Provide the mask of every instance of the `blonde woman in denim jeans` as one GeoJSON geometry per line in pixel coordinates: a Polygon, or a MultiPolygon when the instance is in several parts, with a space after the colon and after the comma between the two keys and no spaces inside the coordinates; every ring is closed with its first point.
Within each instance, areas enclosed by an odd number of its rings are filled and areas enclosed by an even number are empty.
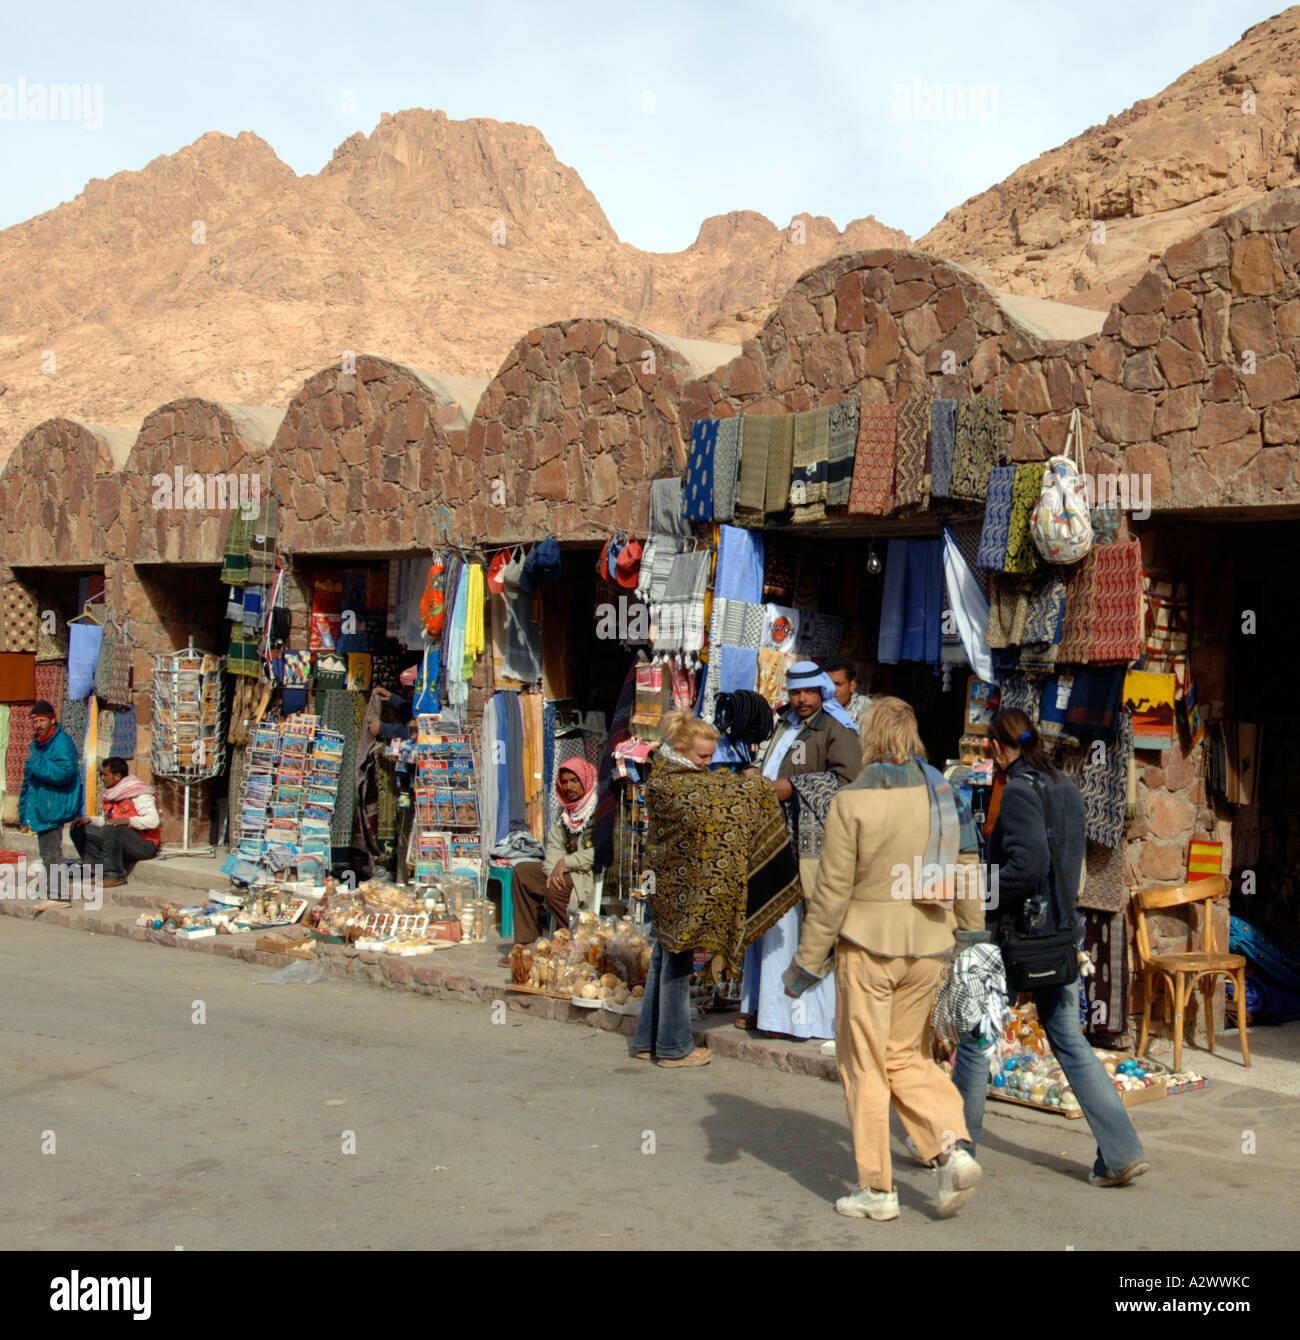
{"type": "MultiPolygon", "coordinates": [[[[1079,790],[1051,766],[1034,723],[1019,709],[1003,709],[992,718],[991,745],[996,766],[1007,777],[1000,808],[989,842],[986,861],[998,871],[998,906],[988,912],[985,931],[957,931],[958,946],[996,938],[1000,923],[1015,916],[1026,899],[1045,887],[1051,862],[1043,804],[1026,773],[1037,772],[1050,790],[1056,843],[1074,918],[1073,892],[1078,886],[1084,851],[1084,809],[1079,790]]],[[[1031,993],[1053,1053],[1069,1081],[1099,1147],[1088,1182],[1105,1187],[1127,1184],[1150,1169],[1139,1137],[1109,1076],[1079,1028],[1078,982],[1031,993]]],[[[962,1037],[955,1059],[953,1079],[962,1095],[965,1120],[973,1145],[979,1141],[990,1069],[974,1033],[962,1037]]]]}

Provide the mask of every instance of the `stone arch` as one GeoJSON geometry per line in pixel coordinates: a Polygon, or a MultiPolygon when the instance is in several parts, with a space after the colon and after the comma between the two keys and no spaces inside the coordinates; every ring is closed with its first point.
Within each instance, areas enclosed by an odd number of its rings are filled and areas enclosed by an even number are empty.
{"type": "Polygon", "coordinates": [[[227,505],[213,510],[182,507],[183,497],[173,497],[175,470],[180,467],[182,482],[189,475],[220,476],[241,475],[257,477],[259,488],[264,456],[286,412],[280,408],[239,406],[188,396],[163,405],[146,417],[122,472],[122,510],[124,519],[126,552],[136,562],[220,563],[230,516],[228,490],[223,487],[215,497],[227,505]]]}
{"type": "Polygon", "coordinates": [[[435,526],[442,520],[454,528],[468,529],[467,504],[482,487],[477,471],[466,452],[469,423],[486,383],[479,380],[430,374],[384,358],[358,354],[353,372],[332,364],[307,380],[290,403],[266,456],[266,466],[281,501],[279,543],[293,551],[383,551],[432,545],[435,526]]]}
{"type": "Polygon", "coordinates": [[[135,437],[128,429],[96,427],[68,418],[61,417],[43,421],[24,435],[0,472],[0,504],[8,521],[3,555],[8,566],[100,565],[123,553],[126,536],[121,513],[121,467],[129,456],[135,437]]]}
{"type": "Polygon", "coordinates": [[[684,386],[681,403],[683,425],[703,416],[727,417],[731,414],[797,412],[857,395],[867,405],[922,394],[952,397],[997,396],[1012,421],[1011,452],[1015,459],[1036,459],[1063,444],[1072,407],[1086,401],[1082,365],[1103,315],[1040,300],[1005,297],[956,263],[911,249],[879,249],[838,256],[810,270],[793,285],[759,332],[724,369],[684,386]]]}
{"type": "Polygon", "coordinates": [[[1220,507],[1295,505],[1300,502],[1300,278],[1300,188],[1280,188],[1224,217],[1218,223],[1175,245],[1111,309],[1101,338],[1088,357],[1091,411],[1099,440],[1124,471],[1150,477],[1152,505],[1164,510],[1201,510],[1220,507]]]}
{"type": "Polygon", "coordinates": [[[569,319],[531,330],[514,345],[485,391],[470,428],[469,450],[488,487],[472,506],[475,535],[486,541],[535,538],[549,532],[569,539],[594,539],[615,529],[644,530],[648,517],[648,482],[669,454],[680,467],[686,459],[678,399],[682,386],[732,358],[734,346],[663,335],[613,319],[569,319]]]}

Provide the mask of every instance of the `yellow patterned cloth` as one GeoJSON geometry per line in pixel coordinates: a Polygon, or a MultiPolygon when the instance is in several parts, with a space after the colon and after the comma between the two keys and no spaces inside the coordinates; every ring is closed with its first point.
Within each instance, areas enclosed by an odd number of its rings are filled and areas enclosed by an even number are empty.
{"type": "Polygon", "coordinates": [[[1026,575],[1037,571],[1041,562],[1034,542],[1029,521],[1041,493],[1045,464],[1041,461],[1018,466],[1013,487],[1013,498],[1009,526],[1004,571],[1011,574],[1026,575]]]}
{"type": "Polygon", "coordinates": [[[656,759],[646,793],[649,829],[646,858],[654,877],[649,900],[656,936],[666,951],[701,950],[723,957],[725,977],[739,974],[746,947],[777,923],[802,897],[797,864],[788,837],[782,811],[771,785],[763,778],[695,770],[662,757],[656,759]]]}

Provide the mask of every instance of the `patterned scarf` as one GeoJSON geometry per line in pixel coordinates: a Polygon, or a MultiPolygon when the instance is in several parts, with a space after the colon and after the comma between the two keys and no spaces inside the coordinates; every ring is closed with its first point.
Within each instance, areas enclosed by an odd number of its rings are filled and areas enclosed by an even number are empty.
{"type": "Polygon", "coordinates": [[[739,974],[746,948],[773,926],[803,898],[797,869],[778,803],[769,783],[760,778],[682,767],[666,755],[655,763],[646,791],[649,830],[645,863],[655,878],[649,903],[658,941],[667,952],[698,950],[722,956],[725,977],[739,974]]]}
{"type": "Polygon", "coordinates": [[[685,515],[688,521],[708,521],[713,519],[713,499],[714,459],[719,427],[717,420],[706,419],[696,421],[693,427],[692,440],[685,482],[685,515]]]}
{"type": "Polygon", "coordinates": [[[978,839],[973,820],[968,809],[963,811],[951,786],[939,771],[917,756],[901,764],[879,760],[868,765],[859,777],[845,789],[894,789],[925,785],[929,793],[930,828],[924,859],[925,866],[951,870],[961,851],[978,851],[978,839]]]}
{"type": "Polygon", "coordinates": [[[950,492],[956,428],[957,400],[948,398],[934,398],[931,407],[931,461],[932,497],[948,499],[950,492]]]}
{"type": "Polygon", "coordinates": [[[1005,567],[1017,467],[999,466],[993,469],[989,482],[976,565],[981,569],[997,572],[1005,571],[1005,567]]]}
{"type": "Polygon", "coordinates": [[[1141,655],[1143,633],[1141,543],[1136,538],[1130,542],[1096,547],[1092,552],[1096,559],[1093,596],[1094,618],[1087,659],[1091,663],[1129,663],[1141,655]]]}
{"type": "Polygon", "coordinates": [[[793,457],[790,495],[795,523],[807,523],[825,520],[825,510],[830,427],[830,406],[801,412],[795,415],[793,457]]]}
{"type": "Polygon", "coordinates": [[[1019,668],[1022,673],[1041,676],[1051,674],[1056,665],[1064,606],[1066,585],[1064,574],[1057,569],[1051,572],[1038,586],[1029,601],[1022,636],[1019,668]]]}
{"type": "Polygon", "coordinates": [[[1094,761],[1094,752],[1089,745],[1076,750],[1060,749],[1057,759],[1058,768],[1075,781],[1083,797],[1085,812],[1085,833],[1088,838],[1109,848],[1119,848],[1124,840],[1126,821],[1126,803],[1129,760],[1132,755],[1132,732],[1130,718],[1121,713],[1115,742],[1105,750],[1101,759],[1094,761]]]}
{"type": "Polygon", "coordinates": [[[980,502],[984,499],[992,469],[1001,460],[1004,453],[1004,432],[1002,410],[999,402],[991,397],[960,401],[957,407],[950,490],[951,498],[980,502]]]}
{"type": "Polygon", "coordinates": [[[843,507],[849,503],[851,480],[854,469],[854,457],[859,431],[859,410],[855,401],[845,399],[830,407],[829,440],[827,458],[826,502],[828,506],[843,507]]]}
{"type": "Polygon", "coordinates": [[[1058,655],[1061,662],[1068,664],[1087,664],[1094,616],[1093,597],[1096,569],[1096,546],[1074,567],[1067,577],[1065,605],[1062,622],[1062,632],[1058,655]]]}
{"type": "Polygon", "coordinates": [[[763,518],[769,448],[773,416],[746,416],[741,419],[740,464],[734,519],[743,524],[761,524],[763,518]]]}
{"type": "Polygon", "coordinates": [[[764,510],[767,515],[782,513],[788,508],[790,501],[790,487],[793,469],[795,415],[769,416],[764,510]]]}
{"type": "Polygon", "coordinates": [[[579,835],[587,825],[595,811],[597,795],[597,771],[585,757],[566,760],[557,770],[556,793],[561,810],[560,819],[569,832],[579,835]],[[576,802],[567,800],[560,789],[558,774],[562,770],[569,770],[583,783],[583,793],[576,802]]]}
{"type": "Polygon", "coordinates": [[[741,418],[734,417],[718,421],[713,470],[713,520],[720,522],[729,522],[734,519],[736,507],[741,445],[741,418]]]}
{"type": "Polygon", "coordinates": [[[1123,1034],[1128,1028],[1127,994],[1128,990],[1127,939],[1123,914],[1088,909],[1084,914],[1085,928],[1083,949],[1093,960],[1096,972],[1082,979],[1087,1008],[1084,1032],[1090,1036],[1123,1034]]]}
{"type": "Polygon", "coordinates": [[[929,396],[916,396],[896,404],[897,434],[896,478],[896,505],[900,508],[923,503],[925,499],[923,489],[931,413],[929,396]]]}
{"type": "Polygon", "coordinates": [[[1019,465],[1016,469],[1003,572],[1021,575],[1031,574],[1039,570],[1040,560],[1030,529],[1031,515],[1041,493],[1045,461],[1019,465]]]}
{"type": "Polygon", "coordinates": [[[886,403],[862,406],[859,412],[859,431],[848,505],[849,514],[883,515],[892,510],[897,440],[897,410],[895,405],[886,403]]]}

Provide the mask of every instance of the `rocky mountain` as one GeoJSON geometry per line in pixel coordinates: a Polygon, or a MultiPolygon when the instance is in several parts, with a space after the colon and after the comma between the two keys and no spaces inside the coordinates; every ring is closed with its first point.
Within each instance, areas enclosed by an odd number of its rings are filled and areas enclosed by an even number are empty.
{"type": "Polygon", "coordinates": [[[921,248],[959,260],[1000,290],[1104,309],[1125,292],[1165,250],[1267,190],[1300,181],[1300,6],[1249,28],[1235,46],[1193,68],[1163,90],[1028,163],[1000,183],[954,209],[916,244],[921,248]]]}
{"type": "Polygon", "coordinates": [[[795,278],[824,259],[854,248],[909,244],[905,234],[865,217],[839,231],[828,219],[801,215],[785,230],[748,210],[705,220],[693,245],[678,253],[655,255],[621,242],[577,172],[559,162],[538,129],[488,120],[452,121],[442,112],[411,110],[383,118],[372,133],[348,138],[320,173],[299,178],[256,134],[208,134],[177,153],[89,185],[76,200],[0,233],[0,429],[0,460],[37,422],[57,414],[134,428],[148,411],[182,393],[282,407],[305,378],[347,350],[381,354],[433,372],[487,378],[518,336],[535,324],[575,315],[613,315],[659,331],[737,343],[751,335],[795,278]]]}

